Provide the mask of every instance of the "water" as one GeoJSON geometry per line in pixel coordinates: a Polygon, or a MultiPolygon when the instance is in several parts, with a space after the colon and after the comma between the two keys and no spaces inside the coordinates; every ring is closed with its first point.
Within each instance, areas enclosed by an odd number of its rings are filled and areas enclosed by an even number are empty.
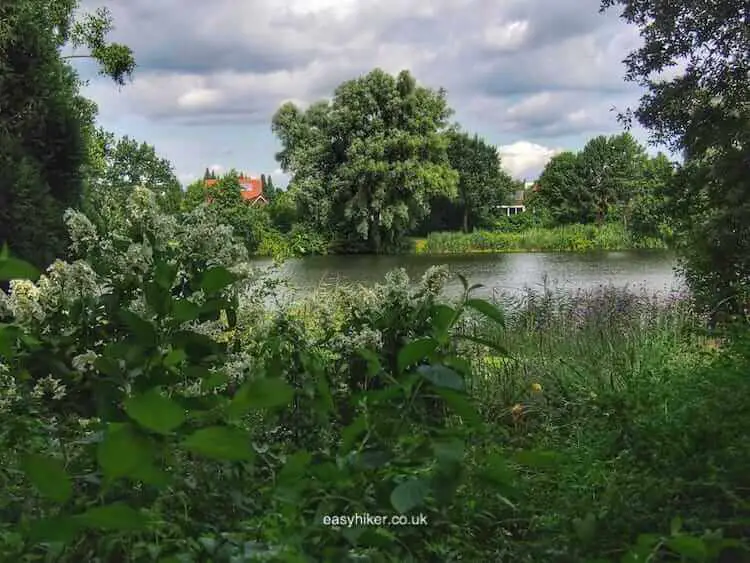
{"type": "MultiPolygon", "coordinates": [[[[658,293],[681,289],[683,284],[674,271],[675,259],[671,253],[663,251],[627,251],[623,252],[559,253],[524,253],[459,255],[345,256],[339,255],[310,257],[286,261],[277,272],[287,278],[297,290],[306,293],[323,286],[341,283],[359,283],[367,285],[382,282],[386,273],[396,268],[404,268],[412,280],[418,280],[430,266],[444,264],[454,272],[464,275],[471,284],[484,284],[475,294],[491,295],[494,289],[513,292],[529,287],[541,287],[546,276],[549,285],[572,290],[611,284],[618,287],[642,288],[658,293]]],[[[462,288],[456,277],[447,288],[447,293],[456,295],[462,288]]],[[[258,265],[270,265],[271,261],[259,260],[258,265]]]]}

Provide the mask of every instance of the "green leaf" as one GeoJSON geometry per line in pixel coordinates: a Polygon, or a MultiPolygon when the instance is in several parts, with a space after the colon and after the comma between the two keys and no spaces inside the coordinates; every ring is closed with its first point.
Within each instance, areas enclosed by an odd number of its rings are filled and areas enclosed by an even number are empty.
{"type": "Polygon", "coordinates": [[[28,536],[31,541],[39,543],[44,542],[50,542],[66,544],[71,543],[75,538],[80,530],[80,526],[73,518],[65,516],[54,516],[56,517],[45,518],[33,521],[29,523],[28,536]]]}
{"type": "Polygon", "coordinates": [[[161,434],[168,434],[184,423],[186,416],[184,409],[174,401],[160,394],[155,388],[143,394],[132,397],[125,401],[124,408],[127,414],[145,428],[161,434]]]}
{"type": "Polygon", "coordinates": [[[197,304],[185,299],[173,300],[171,315],[173,319],[179,322],[188,322],[193,321],[199,317],[202,308],[197,304]]]}
{"type": "Polygon", "coordinates": [[[463,460],[465,452],[465,445],[463,441],[456,439],[447,440],[433,441],[432,446],[434,452],[438,460],[445,463],[458,463],[463,460]]]}
{"type": "Polygon", "coordinates": [[[294,397],[294,388],[281,379],[271,378],[261,378],[245,383],[236,393],[229,407],[229,415],[234,416],[241,416],[251,410],[271,409],[288,405],[294,397]]]}
{"type": "Polygon", "coordinates": [[[393,507],[400,513],[405,513],[422,504],[429,492],[429,486],[427,482],[421,479],[410,479],[399,484],[392,492],[390,496],[390,500],[393,507]]]}
{"type": "Polygon", "coordinates": [[[420,338],[407,343],[399,352],[397,362],[399,372],[403,372],[410,367],[420,362],[434,352],[439,347],[439,342],[433,338],[420,338]]]}
{"type": "Polygon", "coordinates": [[[135,313],[126,309],[122,309],[117,312],[119,318],[128,328],[140,343],[150,346],[156,345],[157,340],[157,335],[156,330],[152,323],[141,317],[135,313]]]}
{"type": "Polygon", "coordinates": [[[521,465],[538,468],[547,468],[557,466],[561,461],[561,457],[559,453],[553,451],[533,450],[522,450],[512,455],[515,462],[521,465]]]}
{"type": "Polygon", "coordinates": [[[460,391],[464,390],[465,386],[465,381],[460,375],[453,370],[443,365],[438,364],[436,365],[422,365],[416,370],[419,374],[435,386],[460,391]]]}
{"type": "Polygon", "coordinates": [[[666,543],[667,547],[674,552],[684,557],[699,561],[707,561],[709,553],[708,549],[704,540],[697,537],[686,535],[680,535],[669,538],[666,543]]]}
{"type": "Polygon", "coordinates": [[[182,446],[187,450],[195,454],[217,460],[238,461],[250,461],[254,459],[254,453],[250,446],[250,435],[246,432],[237,428],[224,426],[216,426],[200,429],[189,436],[182,442],[182,446]]]}
{"type": "Polygon", "coordinates": [[[382,369],[380,361],[377,355],[371,350],[365,348],[357,349],[357,353],[366,361],[368,369],[368,376],[373,377],[377,375],[382,369]]]}
{"type": "Polygon", "coordinates": [[[162,289],[170,290],[176,278],[177,272],[178,271],[177,267],[161,260],[156,263],[155,269],[154,280],[162,289]]]}
{"type": "Polygon", "coordinates": [[[682,520],[679,516],[675,516],[670,523],[670,535],[674,536],[678,535],[682,529],[682,524],[683,526],[682,520]]]}
{"type": "Polygon", "coordinates": [[[139,531],[148,529],[149,525],[149,520],[146,515],[121,502],[117,502],[108,505],[91,508],[84,513],[74,517],[77,522],[86,527],[108,531],[139,531]]]}
{"type": "Polygon", "coordinates": [[[153,458],[152,447],[144,436],[138,435],[130,425],[110,424],[105,433],[104,438],[99,444],[97,450],[97,461],[105,477],[113,481],[122,477],[132,477],[137,473],[140,467],[150,465],[153,458]]]}
{"type": "Polygon", "coordinates": [[[23,280],[27,280],[36,281],[40,276],[39,270],[29,263],[12,257],[0,258],[0,281],[23,280]]]}
{"type": "Polygon", "coordinates": [[[573,519],[573,527],[579,539],[586,544],[590,544],[595,539],[596,533],[596,518],[594,514],[588,513],[584,519],[576,518],[573,519]]]}
{"type": "Polygon", "coordinates": [[[280,483],[299,482],[303,476],[312,459],[311,453],[304,451],[298,451],[288,457],[283,467],[278,476],[278,482],[280,483]]]}
{"type": "Polygon", "coordinates": [[[494,351],[503,356],[509,357],[510,355],[506,348],[497,343],[485,338],[468,335],[458,335],[457,337],[486,347],[494,351]]]}
{"type": "Polygon", "coordinates": [[[73,489],[71,481],[63,465],[59,460],[46,456],[32,454],[26,456],[22,462],[22,467],[26,475],[31,482],[42,495],[50,499],[60,503],[64,503],[72,497],[73,489]]]}
{"type": "Polygon", "coordinates": [[[0,324],[0,355],[7,357],[12,356],[16,345],[21,333],[21,329],[17,326],[8,324],[0,324]]]}
{"type": "Polygon", "coordinates": [[[500,326],[504,328],[505,326],[505,317],[502,311],[494,305],[485,300],[479,299],[470,299],[466,301],[466,306],[471,308],[479,312],[490,319],[496,322],[500,326]]]}
{"type": "Polygon", "coordinates": [[[223,267],[214,267],[207,270],[204,274],[201,281],[201,288],[207,293],[214,293],[223,289],[236,281],[236,277],[230,271],[223,267]]]}
{"type": "Polygon", "coordinates": [[[206,368],[196,367],[192,370],[187,370],[187,373],[191,375],[198,375],[198,371],[202,372],[199,378],[201,381],[201,388],[204,392],[211,391],[224,386],[227,385],[230,379],[228,375],[223,371],[211,372],[207,370],[203,371],[206,368]]]}
{"type": "Polygon", "coordinates": [[[458,392],[448,389],[438,388],[436,391],[446,403],[453,412],[462,418],[465,423],[473,427],[478,427],[483,424],[483,420],[478,411],[470,401],[467,396],[458,392]]]}
{"type": "Polygon", "coordinates": [[[433,307],[431,313],[431,325],[435,334],[438,338],[443,337],[447,334],[456,316],[456,310],[449,306],[442,304],[438,304],[433,307]]]}
{"type": "Polygon", "coordinates": [[[455,356],[449,356],[444,358],[443,359],[443,363],[447,366],[455,370],[459,373],[465,378],[469,378],[472,374],[472,370],[471,363],[466,359],[455,356]]]}
{"type": "Polygon", "coordinates": [[[364,415],[360,415],[350,424],[341,431],[341,442],[340,453],[345,454],[350,452],[357,438],[363,434],[367,429],[367,420],[364,415]]]}
{"type": "Polygon", "coordinates": [[[187,355],[184,350],[180,349],[173,349],[164,357],[163,361],[164,365],[168,367],[172,367],[176,366],[180,364],[187,359],[187,355]]]}

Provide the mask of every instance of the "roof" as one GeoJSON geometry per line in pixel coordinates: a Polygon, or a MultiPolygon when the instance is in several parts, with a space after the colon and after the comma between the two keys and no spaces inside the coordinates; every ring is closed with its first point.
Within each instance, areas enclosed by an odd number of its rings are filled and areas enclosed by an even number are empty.
{"type": "MultiPolygon", "coordinates": [[[[260,178],[256,178],[240,176],[238,179],[241,189],[242,198],[248,201],[254,201],[263,197],[263,190],[262,183],[260,178]]],[[[216,179],[207,179],[203,182],[207,188],[216,184],[218,180],[216,179]]]]}

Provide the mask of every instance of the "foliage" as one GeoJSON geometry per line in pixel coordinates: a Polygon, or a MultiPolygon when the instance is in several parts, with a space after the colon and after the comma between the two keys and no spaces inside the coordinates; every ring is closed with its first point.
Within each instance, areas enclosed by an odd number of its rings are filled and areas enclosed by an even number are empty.
{"type": "Polygon", "coordinates": [[[153,146],[125,137],[118,139],[111,133],[98,129],[92,140],[93,155],[86,176],[87,190],[83,208],[87,215],[105,224],[113,220],[107,215],[118,212],[126,202],[129,195],[136,186],[142,186],[154,191],[161,206],[168,214],[179,211],[183,194],[182,189],[171,164],[168,160],[158,156],[153,146]]]}
{"type": "Polygon", "coordinates": [[[750,112],[747,102],[750,97],[750,38],[747,33],[747,4],[742,0],[732,0],[720,3],[684,2],[675,5],[637,0],[602,0],[602,10],[618,6],[623,19],[639,28],[644,43],[626,58],[626,78],[647,88],[637,109],[622,116],[628,124],[634,117],[651,132],[655,141],[666,143],[685,157],[685,164],[672,194],[686,273],[691,286],[707,308],[731,314],[742,313],[746,306],[750,271],[747,264],[750,217],[750,190],[747,172],[750,112]],[[679,71],[665,78],[664,71],[678,66],[679,71]]]}
{"type": "Polygon", "coordinates": [[[592,225],[581,225],[577,224],[551,228],[535,227],[489,231],[477,231],[468,234],[451,232],[443,233],[430,233],[420,248],[420,253],[448,254],[452,253],[495,252],[506,252],[567,251],[582,252],[600,250],[610,250],[649,249],[664,248],[664,243],[659,239],[644,237],[636,239],[619,223],[612,223],[599,227],[592,225]]]}
{"type": "Polygon", "coordinates": [[[398,246],[404,237],[429,211],[429,199],[440,194],[455,194],[457,175],[450,167],[447,156],[447,140],[442,132],[450,113],[446,104],[444,91],[435,92],[418,85],[406,70],[395,77],[377,69],[364,76],[344,83],[337,88],[331,102],[319,102],[302,111],[290,103],[280,107],[273,119],[273,128],[283,147],[277,157],[283,169],[294,174],[291,183],[302,216],[314,228],[320,231],[331,229],[345,248],[368,250],[376,253],[398,246]]]}
{"type": "Polygon", "coordinates": [[[0,122],[0,165],[4,171],[0,183],[0,240],[10,244],[20,256],[43,268],[64,252],[66,244],[62,215],[67,207],[79,205],[83,186],[82,167],[86,160],[88,136],[96,109],[79,95],[79,82],[75,73],[59,52],[68,41],[89,47],[104,72],[121,84],[134,68],[132,53],[123,46],[105,43],[105,37],[112,27],[105,10],[74,21],[76,2],[71,0],[23,0],[4,4],[0,8],[0,122]]]}
{"type": "Polygon", "coordinates": [[[499,206],[503,205],[510,194],[518,187],[509,175],[502,170],[496,147],[487,143],[477,135],[471,137],[467,133],[452,129],[446,133],[449,140],[448,156],[451,167],[458,172],[459,177],[457,198],[453,200],[445,196],[439,196],[431,202],[431,212],[417,232],[425,233],[437,230],[462,230],[467,233],[474,229],[489,226],[492,220],[500,213],[499,206]]]}

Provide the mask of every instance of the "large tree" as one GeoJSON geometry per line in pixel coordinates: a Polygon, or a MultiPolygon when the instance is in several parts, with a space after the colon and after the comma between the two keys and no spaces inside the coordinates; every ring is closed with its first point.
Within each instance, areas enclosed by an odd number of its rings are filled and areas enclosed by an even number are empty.
{"type": "Polygon", "coordinates": [[[144,142],[140,143],[126,136],[118,139],[111,133],[98,129],[92,137],[92,156],[86,179],[86,197],[84,201],[85,210],[88,215],[106,220],[110,212],[115,212],[125,204],[131,193],[137,186],[146,187],[154,192],[162,210],[168,213],[178,212],[183,194],[181,185],[169,160],[159,156],[154,147],[144,142]]]}
{"type": "Polygon", "coordinates": [[[348,250],[361,249],[376,253],[399,245],[404,237],[429,211],[429,201],[438,194],[455,195],[458,175],[450,166],[447,154],[448,139],[443,135],[450,113],[443,90],[435,91],[418,85],[409,72],[403,71],[396,77],[377,69],[364,76],[345,82],[337,88],[332,101],[315,103],[304,112],[289,102],[279,109],[273,119],[273,129],[281,141],[282,149],[277,156],[283,170],[293,175],[291,182],[301,213],[317,230],[332,231],[348,250]]]}
{"type": "Polygon", "coordinates": [[[500,213],[499,206],[503,205],[511,192],[518,188],[518,183],[502,170],[496,147],[488,143],[477,135],[472,136],[457,129],[452,129],[446,133],[448,140],[448,156],[451,167],[459,174],[457,197],[453,199],[440,195],[431,202],[431,212],[424,225],[425,230],[462,230],[467,233],[478,227],[489,226],[500,213]]]}
{"type": "Polygon", "coordinates": [[[594,214],[592,201],[589,194],[583,189],[583,183],[577,153],[566,151],[552,157],[545,167],[534,188],[532,207],[537,207],[548,212],[555,224],[586,223],[591,221],[594,214]]]}
{"type": "Polygon", "coordinates": [[[627,79],[638,83],[647,90],[636,110],[622,115],[627,120],[635,118],[652,132],[654,140],[684,154],[685,162],[672,185],[671,195],[686,276],[694,293],[707,307],[732,313],[742,312],[750,302],[750,132],[750,18],[747,0],[696,0],[677,2],[650,0],[602,0],[602,11],[618,5],[623,19],[639,28],[644,43],[625,59],[627,79]],[[676,68],[671,77],[665,77],[663,71],[676,68]]]}
{"type": "Polygon", "coordinates": [[[628,132],[608,137],[599,136],[590,140],[576,158],[582,184],[582,188],[586,195],[586,201],[590,202],[598,225],[603,224],[611,212],[621,212],[636,195],[647,157],[645,150],[628,132]]]}
{"type": "Polygon", "coordinates": [[[79,95],[80,80],[61,54],[64,45],[88,46],[88,53],[77,55],[95,58],[103,72],[122,85],[134,68],[133,56],[127,47],[104,42],[112,23],[107,12],[103,10],[75,22],[74,15],[78,3],[73,0],[18,0],[0,3],[0,138],[0,243],[7,242],[14,253],[40,267],[46,267],[54,258],[62,255],[67,245],[67,235],[62,219],[64,209],[80,205],[83,186],[84,167],[88,158],[88,139],[93,127],[95,107],[79,95]]]}

